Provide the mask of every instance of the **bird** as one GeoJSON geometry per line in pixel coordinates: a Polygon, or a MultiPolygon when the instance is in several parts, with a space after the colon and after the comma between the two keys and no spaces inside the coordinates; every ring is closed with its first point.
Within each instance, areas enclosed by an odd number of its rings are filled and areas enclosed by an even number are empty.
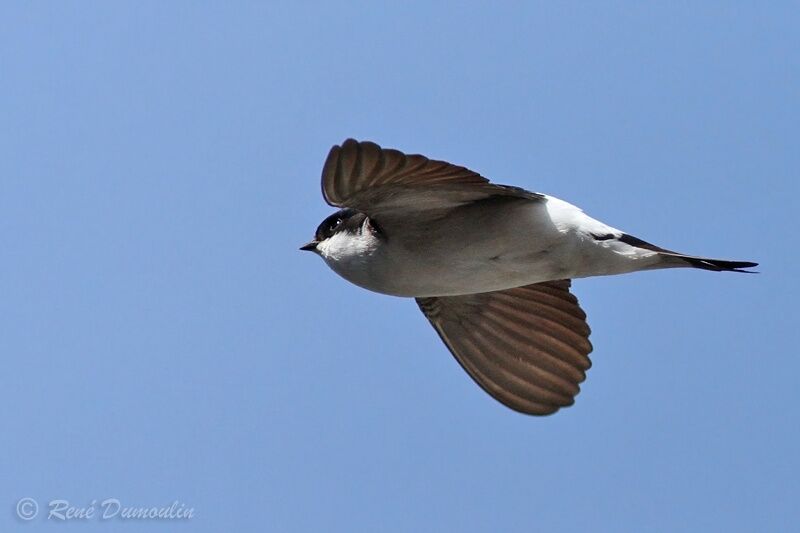
{"type": "Polygon", "coordinates": [[[590,327],[576,297],[571,292],[571,279],[657,269],[686,267],[710,271],[750,272],[758,263],[715,259],[683,254],[656,246],[588,216],[579,208],[555,197],[513,186],[496,184],[464,167],[380,146],[373,142],[350,139],[332,147],[323,166],[321,184],[324,201],[338,210],[323,220],[311,241],[299,248],[319,255],[331,270],[349,282],[376,293],[413,298],[458,363],[485,392],[510,409],[528,415],[547,416],[573,404],[591,364],[590,327]]]}

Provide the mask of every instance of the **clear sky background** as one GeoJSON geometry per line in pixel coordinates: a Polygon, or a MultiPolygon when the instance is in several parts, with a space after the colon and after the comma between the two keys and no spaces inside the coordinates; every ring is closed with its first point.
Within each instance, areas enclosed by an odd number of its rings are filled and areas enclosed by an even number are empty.
{"type": "Polygon", "coordinates": [[[797,346],[800,41],[798,4],[725,2],[646,3],[408,3],[6,2],[0,9],[0,419],[0,497],[3,531],[420,531],[568,532],[573,531],[790,531],[798,526],[800,489],[800,354],[797,346]],[[297,250],[331,209],[321,199],[318,177],[329,147],[351,136],[468,166],[494,180],[562,197],[613,226],[663,246],[691,253],[761,262],[760,276],[674,270],[577,281],[574,286],[593,328],[594,365],[574,406],[548,418],[530,418],[506,409],[482,392],[457,365],[413,302],[366,292],[339,279],[317,257],[297,250]],[[176,500],[196,510],[189,522],[47,521],[47,502],[60,498],[82,508],[107,497],[132,506],[165,506],[176,500]],[[16,518],[15,505],[23,496],[37,499],[41,513],[29,523],[16,518]]]}

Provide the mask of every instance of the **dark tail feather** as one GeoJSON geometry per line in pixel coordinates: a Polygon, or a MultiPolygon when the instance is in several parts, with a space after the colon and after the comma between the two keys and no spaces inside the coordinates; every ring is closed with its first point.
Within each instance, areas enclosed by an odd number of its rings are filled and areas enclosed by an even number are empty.
{"type": "MultiPolygon", "coordinates": [[[[752,262],[723,260],[706,258],[686,255],[662,248],[647,242],[628,234],[623,234],[619,238],[620,241],[633,246],[657,252],[665,257],[677,259],[693,267],[711,271],[726,271],[746,273],[757,273],[744,269],[758,266],[758,263],[752,262]]],[[[676,266],[680,266],[679,262],[676,266]]]]}
{"type": "Polygon", "coordinates": [[[669,254],[686,262],[693,267],[713,271],[726,271],[746,273],[756,273],[756,272],[744,269],[755,267],[759,263],[750,262],[713,259],[696,257],[679,254],[669,254]]]}

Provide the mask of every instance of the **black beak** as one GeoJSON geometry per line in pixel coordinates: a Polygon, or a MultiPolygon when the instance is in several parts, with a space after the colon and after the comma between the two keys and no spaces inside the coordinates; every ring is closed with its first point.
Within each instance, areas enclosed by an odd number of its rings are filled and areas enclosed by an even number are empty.
{"type": "Polygon", "coordinates": [[[305,251],[316,251],[317,246],[319,241],[313,240],[308,243],[300,247],[300,250],[305,251]]]}

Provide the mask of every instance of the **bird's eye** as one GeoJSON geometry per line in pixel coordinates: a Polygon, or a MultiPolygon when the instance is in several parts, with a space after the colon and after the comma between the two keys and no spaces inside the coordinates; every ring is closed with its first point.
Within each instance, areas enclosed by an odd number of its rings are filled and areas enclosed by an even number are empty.
{"type": "Polygon", "coordinates": [[[336,219],[332,224],[330,229],[333,230],[339,227],[342,223],[342,219],[336,219]]]}

